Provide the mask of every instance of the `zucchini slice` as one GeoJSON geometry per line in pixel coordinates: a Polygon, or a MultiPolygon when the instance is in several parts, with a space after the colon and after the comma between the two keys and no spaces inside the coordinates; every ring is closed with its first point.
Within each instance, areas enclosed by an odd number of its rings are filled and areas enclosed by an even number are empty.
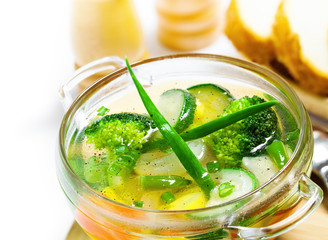
{"type": "MultiPolygon", "coordinates": [[[[258,182],[254,175],[245,169],[239,168],[231,169],[233,168],[224,168],[215,173],[210,173],[211,177],[217,186],[211,191],[210,198],[208,202],[206,203],[206,207],[219,205],[233,200],[253,190],[258,187],[258,182]],[[220,194],[220,184],[229,186],[233,186],[233,191],[228,194],[220,194]]],[[[205,219],[214,218],[222,215],[231,213],[239,207],[243,205],[247,199],[217,208],[211,208],[207,210],[189,214],[190,217],[197,219],[205,219]]]]}
{"type": "Polygon", "coordinates": [[[266,182],[276,174],[279,170],[277,166],[273,160],[267,155],[260,155],[262,156],[250,157],[243,157],[242,162],[242,167],[247,170],[254,174],[258,180],[260,185],[264,184],[266,182]]]}
{"type": "Polygon", "coordinates": [[[181,89],[172,89],[165,92],[160,96],[158,104],[158,108],[161,113],[175,130],[180,133],[189,127],[193,123],[195,110],[196,106],[196,101],[194,96],[188,92],[181,89]]]}
{"type": "Polygon", "coordinates": [[[228,90],[218,85],[209,83],[204,83],[206,84],[201,84],[190,87],[187,89],[196,99],[196,106],[197,104],[195,115],[194,122],[198,125],[211,121],[217,118],[223,111],[228,105],[230,101],[234,100],[234,99],[228,90]]]}
{"type": "MultiPolygon", "coordinates": [[[[215,173],[211,174],[211,177],[217,185],[217,186],[211,193],[210,199],[207,204],[207,206],[212,206],[222,204],[226,202],[230,201],[242,196],[258,187],[258,181],[253,174],[246,170],[241,168],[236,169],[228,168],[224,168],[215,173]],[[228,183],[234,186],[232,193],[224,197],[220,197],[220,184],[225,184],[223,183],[228,183]]],[[[239,206],[239,202],[230,207],[228,205],[226,210],[234,209],[239,206]]]]}
{"type": "MultiPolygon", "coordinates": [[[[141,155],[136,164],[134,168],[135,173],[139,175],[150,175],[148,174],[157,175],[182,175],[186,174],[186,171],[175,154],[174,152],[166,153],[159,151],[154,151],[152,152],[148,152],[141,155]]],[[[201,139],[197,139],[186,143],[201,163],[204,160],[206,148],[204,143],[201,139]]]]}

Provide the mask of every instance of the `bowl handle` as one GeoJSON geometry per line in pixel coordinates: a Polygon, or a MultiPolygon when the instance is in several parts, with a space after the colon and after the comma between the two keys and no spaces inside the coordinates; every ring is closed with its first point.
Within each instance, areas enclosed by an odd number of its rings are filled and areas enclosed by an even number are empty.
{"type": "MultiPolygon", "coordinates": [[[[84,89],[84,88],[89,86],[79,87],[82,82],[91,77],[96,77],[92,80],[98,80],[109,73],[125,66],[125,61],[119,57],[113,56],[109,57],[105,57],[91,62],[81,67],[73,73],[73,75],[61,86],[59,91],[63,106],[66,110],[70,107],[72,103],[76,98],[84,89]]],[[[90,85],[92,85],[90,81],[90,85]]]]}
{"type": "Polygon", "coordinates": [[[300,198],[299,200],[304,202],[299,209],[296,210],[293,214],[282,220],[271,225],[258,228],[247,227],[239,226],[228,226],[227,228],[232,230],[236,230],[238,236],[242,239],[263,239],[272,238],[278,236],[294,227],[303,220],[310,214],[319,206],[323,199],[323,192],[319,186],[315,184],[312,180],[303,173],[299,180],[298,187],[298,191],[300,198]]]}

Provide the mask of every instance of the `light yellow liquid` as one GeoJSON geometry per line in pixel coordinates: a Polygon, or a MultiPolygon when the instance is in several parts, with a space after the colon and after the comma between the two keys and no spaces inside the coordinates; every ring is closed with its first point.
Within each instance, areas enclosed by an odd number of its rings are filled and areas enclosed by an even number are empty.
{"type": "Polygon", "coordinates": [[[129,0],[73,0],[72,11],[72,39],[73,49],[77,66],[82,66],[92,61],[107,56],[118,56],[122,58],[128,57],[131,62],[143,59],[146,53],[145,43],[142,31],[133,1],[129,0]]]}
{"type": "MultiPolygon", "coordinates": [[[[160,195],[168,190],[159,190],[153,191],[143,190],[140,184],[139,175],[132,172],[123,182],[116,187],[103,189],[102,194],[110,198],[128,205],[133,205],[133,200],[139,200],[144,202],[144,208],[165,210],[173,206],[167,206],[160,201],[160,195]]],[[[106,99],[103,104],[110,109],[110,114],[124,112],[146,113],[146,110],[141,100],[139,95],[134,86],[124,91],[117,94],[106,103],[106,99]]],[[[200,188],[194,183],[187,187],[182,191],[178,190],[173,192],[179,200],[174,203],[174,209],[192,209],[205,207],[206,203],[205,197],[202,193],[200,188]],[[187,194],[187,198],[183,197],[187,194]]],[[[182,79],[155,83],[150,87],[146,89],[154,103],[158,102],[160,95],[167,90],[176,88],[185,89],[200,83],[200,79],[188,79],[182,79]]],[[[258,89],[240,83],[236,84],[222,80],[220,83],[221,86],[226,87],[230,90],[231,94],[237,98],[247,95],[254,95],[263,96],[263,92],[258,89]]],[[[80,151],[80,153],[83,159],[87,159],[92,156],[99,155],[106,152],[105,150],[97,150],[84,139],[81,144],[73,144],[71,145],[69,157],[80,151]]],[[[144,155],[140,158],[157,158],[164,157],[159,154],[160,150],[154,150],[156,151],[144,155]]],[[[206,157],[202,164],[205,168],[207,162],[216,159],[214,155],[209,151],[205,152],[206,157]]],[[[218,81],[213,79],[206,79],[206,83],[215,83],[218,81]]],[[[182,177],[192,180],[189,175],[185,174],[182,177]]],[[[90,116],[91,122],[96,112],[90,116]]],[[[207,114],[208,109],[201,114],[207,114]]]]}
{"type": "MultiPolygon", "coordinates": [[[[144,202],[143,209],[176,210],[182,210],[200,208],[205,207],[207,201],[199,188],[194,184],[188,186],[180,190],[172,191],[176,197],[177,200],[166,206],[160,199],[161,194],[166,190],[155,191],[143,190],[139,184],[138,177],[135,173],[131,173],[131,175],[125,180],[124,184],[120,185],[114,189],[108,188],[102,190],[102,195],[131,206],[134,200],[140,200],[144,202]]],[[[160,95],[167,90],[175,88],[186,89],[191,86],[202,83],[215,83],[228,89],[233,96],[237,99],[246,95],[250,96],[255,95],[263,97],[265,93],[256,87],[240,82],[235,82],[228,79],[205,78],[203,79],[189,77],[185,79],[172,79],[169,81],[161,81],[155,82],[150,86],[145,89],[154,103],[158,102],[160,95]]],[[[146,111],[138,94],[134,86],[131,86],[104,99],[101,105],[104,105],[110,109],[110,114],[114,113],[127,112],[145,113],[146,111]]],[[[75,214],[78,222],[93,240],[103,240],[107,239],[118,240],[124,240],[135,239],[128,232],[120,229],[113,229],[109,226],[101,224],[96,220],[89,217],[81,211],[77,210],[75,214]]],[[[102,151],[96,150],[93,147],[86,143],[84,139],[81,143],[77,142],[72,142],[69,153],[69,158],[79,154],[81,159],[85,159],[89,157],[103,153],[102,151]]],[[[180,233],[168,230],[167,234],[171,234],[175,240],[175,235],[180,233]]],[[[124,210],[120,208],[123,211],[122,214],[133,214],[130,209],[124,210]]],[[[90,114],[88,120],[92,121],[96,115],[96,112],[90,114]]],[[[206,154],[206,159],[210,161],[211,154],[206,154]]],[[[272,217],[265,220],[270,224],[272,217]]],[[[283,213],[288,214],[289,208],[283,213]]],[[[141,217],[136,214],[136,218],[141,217]]],[[[186,220],[186,228],[188,228],[187,222],[186,220]]],[[[170,237],[165,239],[171,239],[170,237]]]]}

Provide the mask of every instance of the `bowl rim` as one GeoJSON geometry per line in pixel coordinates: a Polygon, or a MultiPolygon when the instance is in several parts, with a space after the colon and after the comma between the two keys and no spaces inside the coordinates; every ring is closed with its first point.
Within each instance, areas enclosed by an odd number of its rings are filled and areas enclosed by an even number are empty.
{"type": "MultiPolygon", "coordinates": [[[[136,207],[113,200],[99,193],[87,185],[75,172],[70,165],[66,156],[64,147],[66,126],[72,116],[83,102],[89,98],[96,91],[110,82],[115,82],[114,79],[128,72],[127,67],[125,66],[101,78],[84,90],[73,102],[65,114],[60,125],[58,142],[60,159],[65,168],[76,183],[90,195],[96,198],[111,204],[135,211],[147,212],[161,214],[172,214],[176,213],[181,214],[185,214],[205,211],[222,207],[241,201],[253,195],[273,182],[284,173],[283,172],[293,164],[293,160],[296,154],[302,151],[301,146],[306,133],[307,121],[300,121],[300,136],[294,151],[288,162],[268,181],[252,191],[237,198],[219,205],[201,208],[184,210],[168,210],[146,209],[136,207]]],[[[144,64],[171,59],[178,59],[182,58],[189,59],[201,59],[220,62],[235,66],[259,74],[260,77],[264,78],[263,76],[269,77],[280,84],[287,91],[289,99],[295,101],[294,103],[297,108],[300,119],[304,119],[308,118],[304,106],[296,93],[281,76],[264,66],[246,60],[215,54],[191,53],[180,54],[166,55],[147,59],[131,64],[131,68],[144,64]]]]}

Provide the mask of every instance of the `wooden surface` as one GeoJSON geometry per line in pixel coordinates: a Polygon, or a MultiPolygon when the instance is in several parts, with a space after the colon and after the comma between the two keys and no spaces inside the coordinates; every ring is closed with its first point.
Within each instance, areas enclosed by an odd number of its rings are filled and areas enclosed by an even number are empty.
{"type": "MultiPolygon", "coordinates": [[[[328,209],[322,203],[315,212],[307,218],[304,222],[300,223],[297,227],[286,233],[278,237],[276,240],[328,240],[328,209]]],[[[91,240],[83,231],[75,221],[66,239],[67,240],[91,240]]]]}
{"type": "Polygon", "coordinates": [[[322,203],[315,211],[312,215],[309,216],[306,220],[290,231],[278,237],[276,240],[328,240],[328,210],[322,203]]]}

